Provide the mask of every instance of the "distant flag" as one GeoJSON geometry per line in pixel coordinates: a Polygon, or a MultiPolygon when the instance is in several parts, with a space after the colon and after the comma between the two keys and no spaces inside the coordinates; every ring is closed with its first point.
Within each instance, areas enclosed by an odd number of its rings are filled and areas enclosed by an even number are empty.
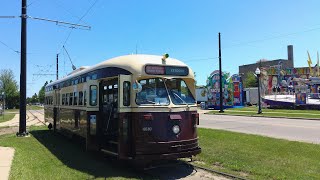
{"type": "Polygon", "coordinates": [[[311,75],[312,74],[312,70],[311,66],[312,62],[309,52],[307,50],[308,57],[308,61],[307,61],[309,66],[310,74],[311,75]]]}

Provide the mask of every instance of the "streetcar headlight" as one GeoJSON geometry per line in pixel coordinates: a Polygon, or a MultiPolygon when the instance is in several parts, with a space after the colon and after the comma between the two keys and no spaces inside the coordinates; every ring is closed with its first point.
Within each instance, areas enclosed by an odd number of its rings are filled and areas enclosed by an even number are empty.
{"type": "Polygon", "coordinates": [[[172,128],[173,133],[176,134],[180,133],[180,129],[179,125],[174,125],[172,128]]]}

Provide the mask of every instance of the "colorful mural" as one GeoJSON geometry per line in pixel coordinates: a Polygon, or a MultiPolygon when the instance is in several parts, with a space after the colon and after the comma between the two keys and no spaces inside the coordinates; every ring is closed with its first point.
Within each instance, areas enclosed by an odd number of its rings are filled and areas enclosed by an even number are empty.
{"type": "Polygon", "coordinates": [[[278,66],[274,66],[267,68],[261,68],[261,88],[262,96],[266,95],[279,94],[289,94],[294,92],[294,87],[298,85],[298,81],[293,81],[293,79],[306,79],[310,78],[310,73],[309,75],[310,70],[308,67],[296,68],[290,68],[282,69],[282,65],[276,65],[278,66]]]}
{"type": "MultiPolygon", "coordinates": [[[[228,107],[239,106],[243,106],[242,97],[242,84],[241,79],[239,75],[232,75],[231,77],[229,73],[222,73],[223,99],[223,104],[224,108],[228,107]]],[[[207,84],[206,86],[208,98],[207,106],[210,108],[220,109],[220,80],[219,71],[217,70],[211,73],[207,80],[207,84]]]]}

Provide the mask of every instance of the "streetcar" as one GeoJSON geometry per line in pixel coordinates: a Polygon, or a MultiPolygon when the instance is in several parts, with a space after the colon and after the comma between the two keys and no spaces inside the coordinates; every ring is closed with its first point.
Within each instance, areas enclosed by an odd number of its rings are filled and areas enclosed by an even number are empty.
{"type": "Polygon", "coordinates": [[[195,81],[193,71],[184,63],[167,55],[162,56],[152,55],[142,55],[137,54],[117,57],[102,62],[92,67],[80,67],[65,77],[49,84],[45,88],[45,121],[49,123],[49,128],[70,137],[81,137],[85,142],[86,149],[100,151],[122,160],[131,160],[137,162],[148,162],[165,159],[174,159],[191,157],[201,152],[198,142],[197,127],[199,123],[199,116],[195,96],[195,81]]]}

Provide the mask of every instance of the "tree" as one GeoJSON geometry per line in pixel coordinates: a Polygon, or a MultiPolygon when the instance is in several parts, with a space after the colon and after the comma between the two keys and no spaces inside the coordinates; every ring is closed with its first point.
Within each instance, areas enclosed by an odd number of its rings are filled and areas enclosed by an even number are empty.
{"type": "Polygon", "coordinates": [[[38,94],[39,103],[44,104],[45,98],[45,86],[49,83],[46,81],[45,83],[41,88],[38,94]]]}
{"type": "Polygon", "coordinates": [[[26,103],[29,104],[31,104],[31,98],[29,97],[26,98],[26,103]]]}
{"type": "Polygon", "coordinates": [[[34,104],[39,102],[38,95],[35,93],[31,98],[31,103],[33,103],[34,104]]]}
{"type": "Polygon", "coordinates": [[[246,88],[251,87],[258,87],[258,85],[257,78],[253,72],[248,72],[246,75],[245,81],[242,83],[244,83],[244,87],[246,88]]]}
{"type": "Polygon", "coordinates": [[[6,107],[10,109],[13,108],[18,108],[19,106],[19,95],[18,86],[16,80],[14,79],[14,75],[12,70],[8,69],[5,69],[0,71],[0,93],[4,92],[5,94],[6,103],[6,107]]]}

